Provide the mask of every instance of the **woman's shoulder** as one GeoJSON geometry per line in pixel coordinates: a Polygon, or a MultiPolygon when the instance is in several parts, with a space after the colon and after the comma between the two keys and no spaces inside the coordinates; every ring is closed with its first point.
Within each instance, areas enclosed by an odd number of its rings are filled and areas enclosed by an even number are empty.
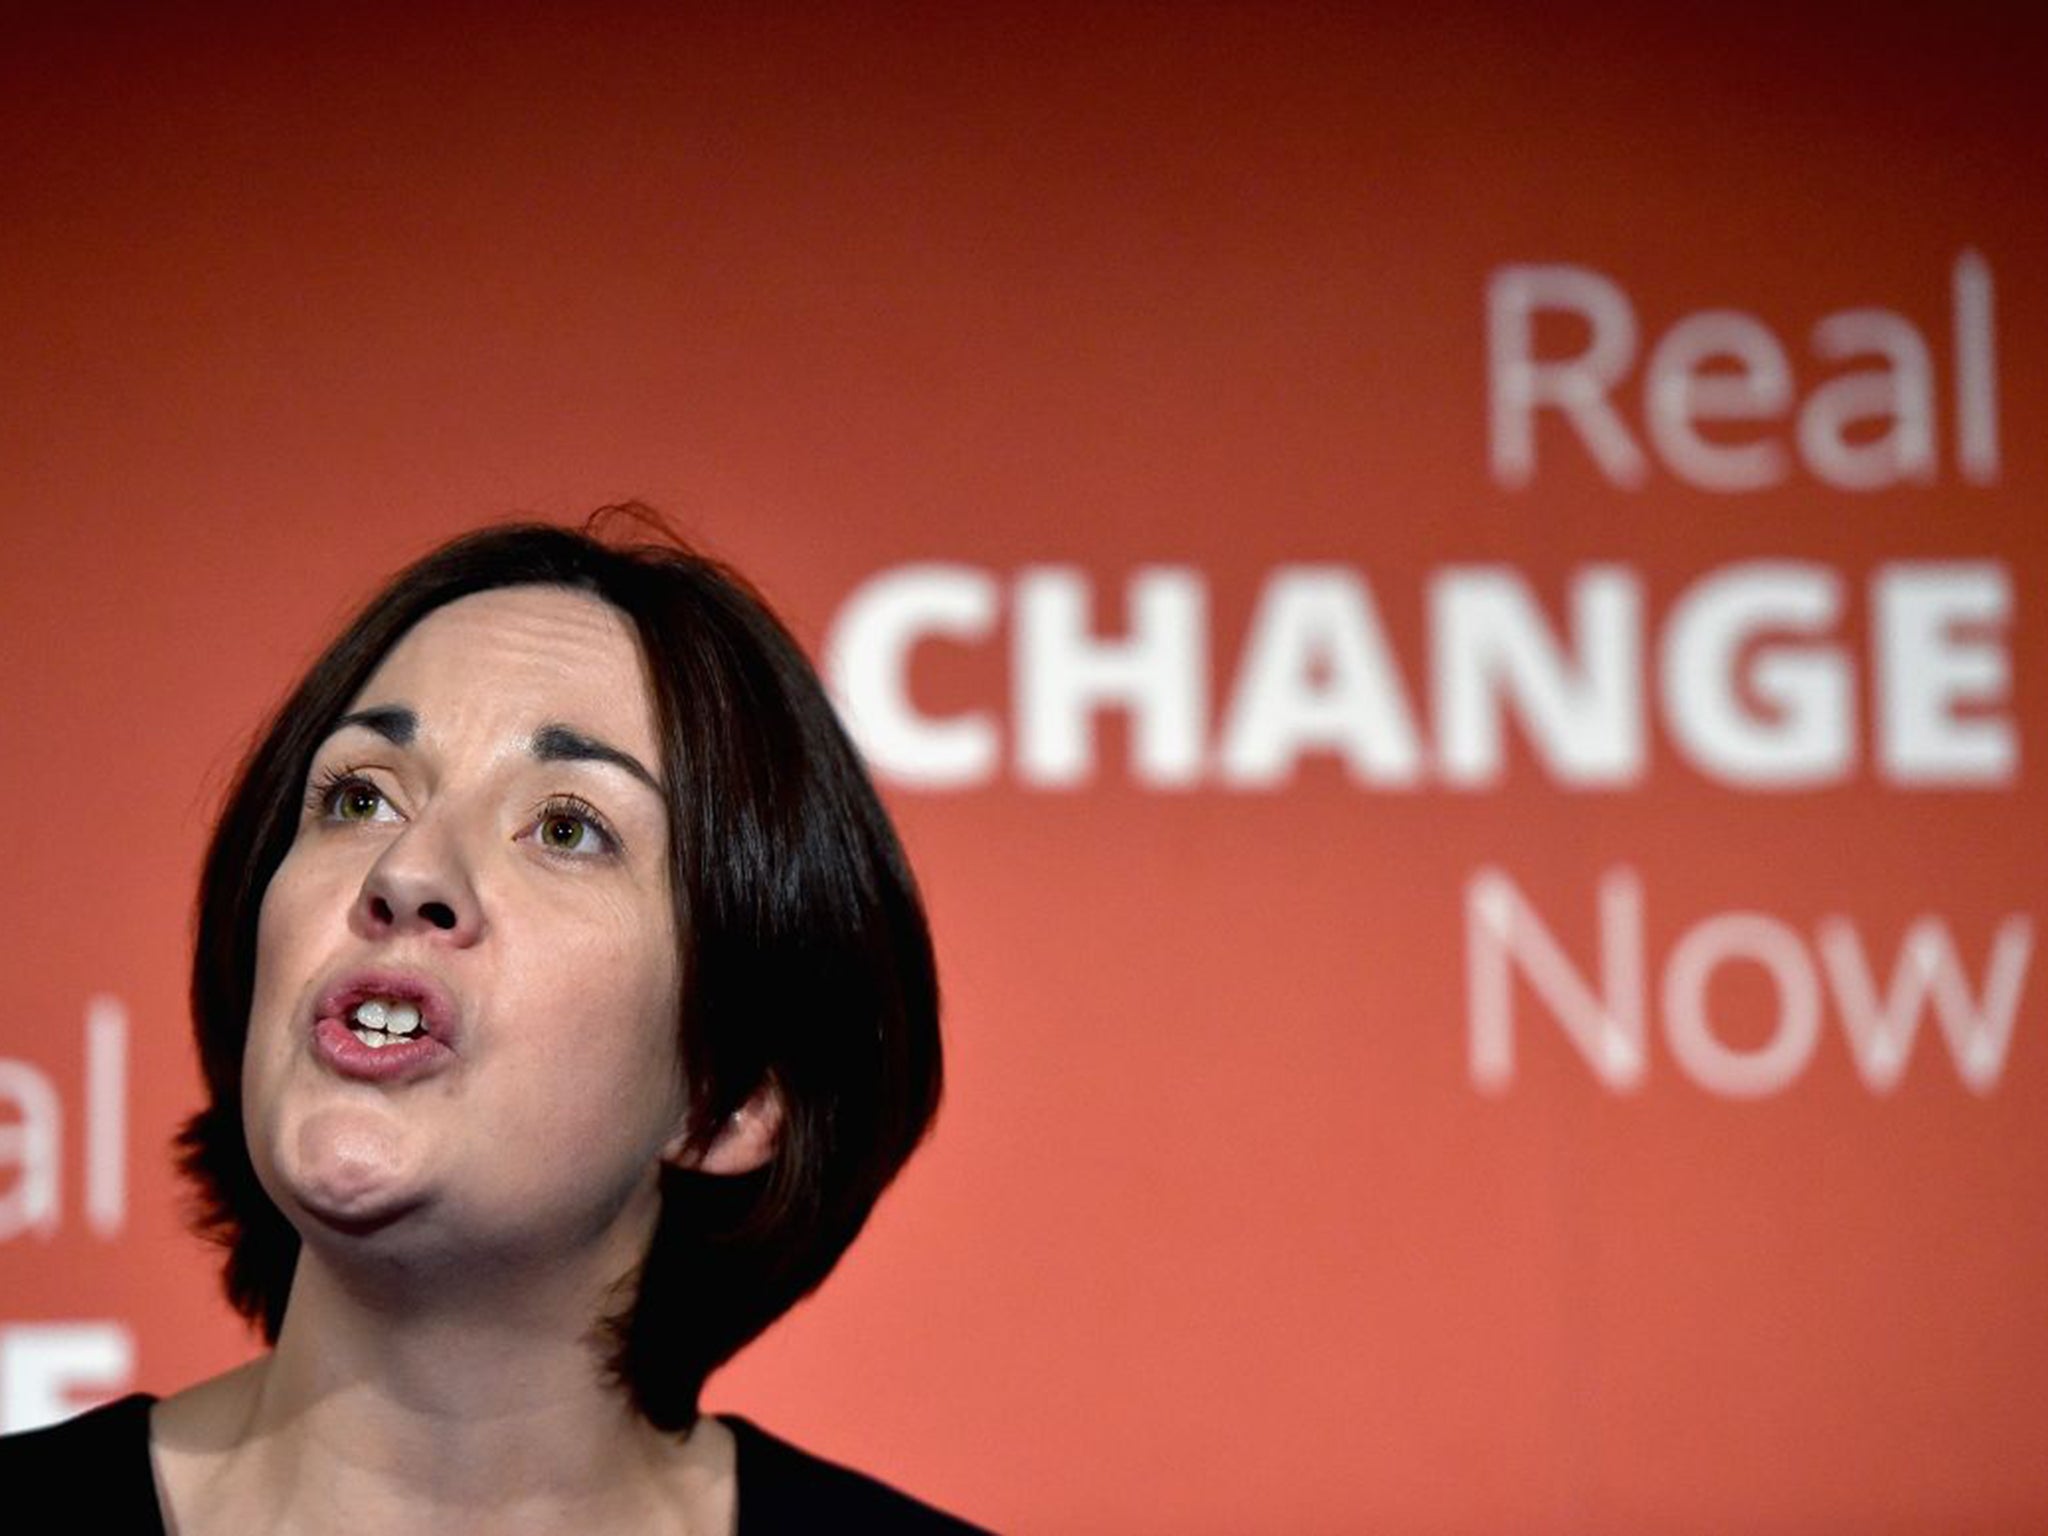
{"type": "Polygon", "coordinates": [[[4,1490],[7,1530],[26,1536],[39,1530],[108,1532],[110,1536],[161,1536],[163,1528],[150,1457],[150,1414],[155,1398],[136,1393],[58,1424],[0,1438],[0,1490],[4,1490]]]}
{"type": "Polygon", "coordinates": [[[842,1529],[876,1533],[880,1536],[990,1536],[987,1531],[915,1499],[867,1475],[808,1453],[740,1417],[720,1416],[734,1437],[738,1511],[737,1536],[772,1536],[842,1529]]]}

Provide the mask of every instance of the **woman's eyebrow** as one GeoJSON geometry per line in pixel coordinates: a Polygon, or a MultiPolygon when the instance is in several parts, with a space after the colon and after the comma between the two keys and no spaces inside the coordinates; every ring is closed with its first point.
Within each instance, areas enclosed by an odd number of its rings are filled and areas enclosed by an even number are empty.
{"type": "Polygon", "coordinates": [[[408,746],[417,734],[418,718],[413,710],[398,704],[373,707],[349,713],[337,720],[329,732],[330,736],[346,728],[359,727],[372,731],[397,746],[408,746]]]}
{"type": "Polygon", "coordinates": [[[617,766],[638,779],[659,795],[664,793],[655,776],[632,755],[560,724],[549,724],[536,731],[531,742],[531,751],[536,758],[545,762],[570,761],[595,761],[617,766]]]}

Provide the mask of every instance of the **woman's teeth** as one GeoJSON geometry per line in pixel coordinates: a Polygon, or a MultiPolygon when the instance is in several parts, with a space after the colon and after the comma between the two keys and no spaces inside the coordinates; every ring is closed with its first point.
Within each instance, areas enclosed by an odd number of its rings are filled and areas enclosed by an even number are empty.
{"type": "Polygon", "coordinates": [[[421,1019],[417,1006],[401,1001],[389,1001],[372,998],[358,1004],[347,1023],[357,1038],[374,1049],[414,1037],[421,1031],[421,1019]]]}

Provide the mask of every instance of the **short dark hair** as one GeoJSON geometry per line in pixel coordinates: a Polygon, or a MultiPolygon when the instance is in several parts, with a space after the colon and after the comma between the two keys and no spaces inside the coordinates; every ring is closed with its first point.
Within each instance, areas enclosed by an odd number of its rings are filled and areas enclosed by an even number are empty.
{"type": "Polygon", "coordinates": [[[725,1178],[664,1166],[657,1229],[624,1307],[610,1322],[613,1369],[646,1419],[668,1430],[691,1425],[704,1378],[826,1277],[931,1122],[941,1089],[937,983],[929,933],[912,874],[887,816],[808,659],[754,588],[729,568],[690,550],[643,505],[602,508],[581,531],[530,522],[491,527],[454,540],[404,570],[362,609],[270,719],[232,786],[203,864],[190,1001],[209,1102],[180,1133],[181,1165],[198,1190],[195,1225],[227,1247],[224,1281],[230,1302],[275,1342],[284,1316],[300,1238],[258,1183],[243,1130],[240,1076],[252,1000],[259,907],[295,835],[312,756],[388,651],[428,613],[473,592],[539,583],[592,593],[630,620],[649,666],[667,790],[682,994],[678,1036],[693,1135],[701,1146],[764,1084],[779,1093],[783,1117],[773,1158],[758,1172],[725,1178]]]}

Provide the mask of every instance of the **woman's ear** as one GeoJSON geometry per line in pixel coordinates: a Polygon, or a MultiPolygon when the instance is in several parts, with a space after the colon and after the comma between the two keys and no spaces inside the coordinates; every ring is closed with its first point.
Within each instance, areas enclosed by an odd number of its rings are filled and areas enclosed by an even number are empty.
{"type": "Polygon", "coordinates": [[[689,1146],[687,1134],[680,1134],[664,1147],[663,1160],[679,1168],[720,1175],[752,1173],[772,1159],[779,1144],[783,1120],[783,1106],[780,1092],[772,1082],[764,1082],[739,1109],[732,1112],[719,1126],[708,1146],[696,1150],[689,1146]]]}

